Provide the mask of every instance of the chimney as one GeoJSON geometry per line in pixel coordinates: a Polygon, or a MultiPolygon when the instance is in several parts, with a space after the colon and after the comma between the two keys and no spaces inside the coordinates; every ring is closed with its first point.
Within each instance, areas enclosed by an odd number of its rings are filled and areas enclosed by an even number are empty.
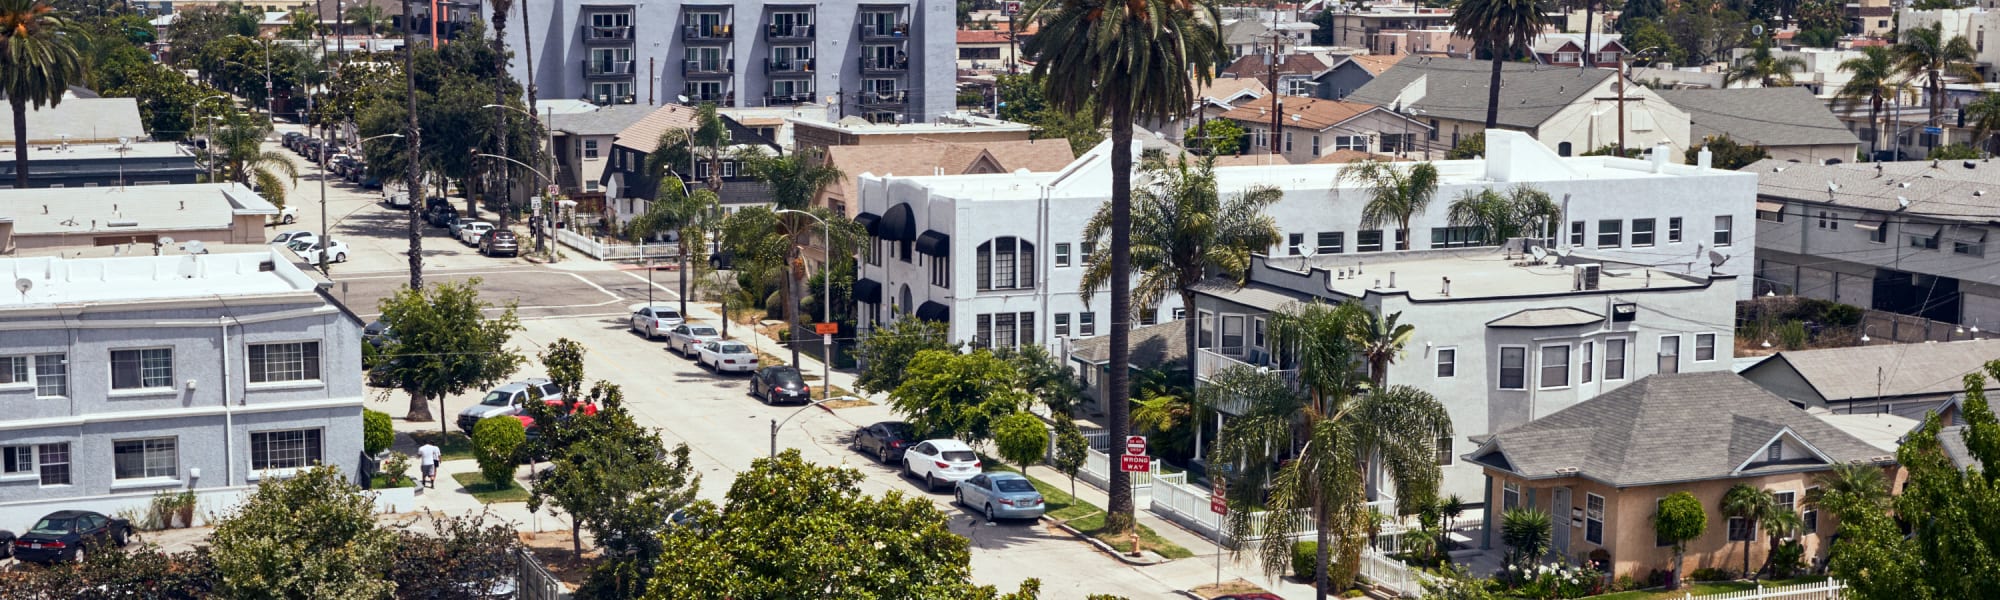
{"type": "Polygon", "coordinates": [[[1711,168],[1713,154],[1705,145],[1699,152],[1697,156],[1697,166],[1703,170],[1707,170],[1711,168]]]}
{"type": "Polygon", "coordinates": [[[1388,288],[1392,289],[1396,288],[1395,279],[1395,271],[1390,271],[1388,278],[1388,288]]]}
{"type": "Polygon", "coordinates": [[[1649,154],[1649,159],[1651,163],[1651,172],[1655,174],[1659,174],[1663,172],[1668,159],[1667,158],[1665,147],[1656,145],[1651,150],[1649,154]]]}

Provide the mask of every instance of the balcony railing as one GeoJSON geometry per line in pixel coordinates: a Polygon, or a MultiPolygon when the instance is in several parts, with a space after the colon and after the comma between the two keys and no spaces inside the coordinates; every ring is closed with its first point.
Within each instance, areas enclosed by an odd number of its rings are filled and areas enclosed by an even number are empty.
{"type": "Polygon", "coordinates": [[[734,104],[734,92],[702,93],[690,92],[683,93],[691,104],[696,104],[712,102],[724,106],[730,106],[734,104]]]}
{"type": "Polygon", "coordinates": [[[636,104],[636,95],[632,94],[616,95],[610,94],[585,95],[581,99],[588,102],[602,106],[616,104],[636,104]]]}
{"type": "Polygon", "coordinates": [[[875,24],[864,24],[862,28],[862,35],[864,39],[896,39],[909,37],[909,23],[894,23],[889,25],[875,24]]]}
{"type": "Polygon", "coordinates": [[[597,26],[585,24],[583,28],[584,37],[586,42],[631,42],[634,38],[634,30],[632,26],[597,26]]]}
{"type": "Polygon", "coordinates": [[[771,24],[766,27],[765,33],[767,40],[808,40],[816,37],[816,25],[797,25],[771,24]]]}
{"type": "Polygon", "coordinates": [[[764,59],[764,73],[769,74],[804,74],[813,72],[815,68],[814,59],[794,59],[788,60],[764,59]]]}
{"type": "Polygon", "coordinates": [[[766,95],[764,98],[766,106],[791,106],[814,103],[815,98],[812,92],[787,95],[766,95]]]}
{"type": "Polygon", "coordinates": [[[603,61],[583,60],[584,74],[589,77],[602,77],[631,76],[634,72],[634,61],[603,61]]]}
{"type": "Polygon", "coordinates": [[[885,59],[869,56],[862,59],[862,70],[866,72],[881,73],[896,73],[907,72],[909,67],[907,59],[885,59]]]}
{"type": "Polygon", "coordinates": [[[717,25],[690,25],[682,27],[684,40],[691,41],[726,40],[733,39],[733,27],[728,24],[719,24],[717,25]]]}
{"type": "Polygon", "coordinates": [[[718,59],[716,60],[695,60],[683,61],[683,75],[689,77],[726,76],[734,72],[734,59],[718,59]]]}
{"type": "Polygon", "coordinates": [[[899,106],[906,103],[909,93],[905,90],[897,90],[895,91],[866,91],[858,92],[858,103],[863,106],[899,106]]]}

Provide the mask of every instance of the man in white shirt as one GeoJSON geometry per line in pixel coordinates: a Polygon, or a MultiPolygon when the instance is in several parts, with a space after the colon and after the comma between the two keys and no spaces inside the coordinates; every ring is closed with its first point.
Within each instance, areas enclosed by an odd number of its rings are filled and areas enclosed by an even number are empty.
{"type": "Polygon", "coordinates": [[[426,443],[417,450],[421,463],[422,480],[421,484],[434,489],[437,466],[441,455],[441,450],[433,444],[426,443]]]}

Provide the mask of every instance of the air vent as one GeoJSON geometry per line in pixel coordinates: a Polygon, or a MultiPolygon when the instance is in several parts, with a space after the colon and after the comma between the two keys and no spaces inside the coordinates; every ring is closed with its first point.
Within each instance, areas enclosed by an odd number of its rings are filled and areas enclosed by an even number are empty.
{"type": "Polygon", "coordinates": [[[1602,269],[1601,264],[1583,264],[1576,267],[1574,289],[1578,291],[1599,290],[1602,269]]]}
{"type": "Polygon", "coordinates": [[[135,220],[109,220],[105,222],[107,227],[137,227],[139,223],[135,220]]]}

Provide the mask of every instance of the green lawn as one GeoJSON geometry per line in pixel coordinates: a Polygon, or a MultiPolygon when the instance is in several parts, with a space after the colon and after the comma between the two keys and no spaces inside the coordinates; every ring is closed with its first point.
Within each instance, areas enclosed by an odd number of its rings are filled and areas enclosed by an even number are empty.
{"type": "Polygon", "coordinates": [[[418,447],[428,443],[437,445],[442,453],[441,460],[470,459],[474,457],[470,438],[462,434],[426,430],[411,432],[407,434],[418,447]]]}
{"type": "MultiPolygon", "coordinates": [[[[1662,600],[1683,598],[1687,595],[1698,596],[1727,593],[1755,589],[1758,584],[1746,581],[1731,581],[1727,582],[1692,582],[1686,589],[1677,591],[1655,591],[1637,590],[1589,597],[1592,600],[1662,600]]],[[[1779,580],[1768,580],[1763,583],[1764,587],[1778,587],[1822,582],[1827,578],[1823,576],[1807,576],[1798,578],[1779,580]]]]}
{"type": "MultiPolygon", "coordinates": [[[[1030,481],[1043,496],[1045,513],[1049,516],[1070,526],[1085,534],[1105,542],[1122,552],[1131,550],[1130,535],[1107,536],[1101,534],[1104,518],[1103,510],[1068,494],[1064,488],[1029,476],[1030,481]]],[[[1144,547],[1170,559],[1193,557],[1193,552],[1161,537],[1147,526],[1139,525],[1139,532],[1144,547]]],[[[1009,467],[1001,467],[1005,470],[1016,471],[1009,467]]]]}
{"type": "Polygon", "coordinates": [[[513,480],[506,481],[504,486],[496,486],[489,484],[481,473],[474,471],[453,474],[453,478],[467,489],[476,499],[485,504],[508,502],[526,502],[530,493],[513,480]]]}
{"type": "Polygon", "coordinates": [[[413,478],[406,476],[399,476],[396,481],[392,484],[386,475],[379,474],[372,476],[370,489],[381,489],[411,487],[415,487],[415,482],[413,478]]]}

